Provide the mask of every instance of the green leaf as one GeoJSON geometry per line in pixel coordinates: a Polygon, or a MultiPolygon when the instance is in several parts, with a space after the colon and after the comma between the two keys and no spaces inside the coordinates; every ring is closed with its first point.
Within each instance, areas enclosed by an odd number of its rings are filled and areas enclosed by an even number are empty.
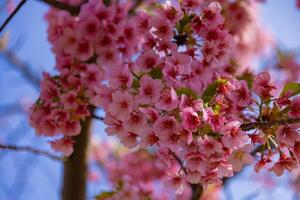
{"type": "Polygon", "coordinates": [[[97,197],[96,195],[96,200],[104,200],[108,198],[113,196],[114,194],[115,196],[115,192],[113,191],[108,191],[100,193],[97,197]]]}
{"type": "Polygon", "coordinates": [[[193,98],[194,99],[198,99],[198,97],[196,93],[192,90],[189,88],[187,88],[183,87],[185,88],[180,88],[176,89],[176,92],[178,96],[182,96],[180,95],[184,94],[193,98]]]}
{"type": "Polygon", "coordinates": [[[228,80],[224,79],[219,79],[215,81],[212,84],[208,85],[205,91],[203,92],[202,97],[202,98],[205,104],[206,103],[208,102],[215,96],[216,92],[217,94],[218,88],[221,84],[225,84],[228,80]]]}
{"type": "Polygon", "coordinates": [[[132,85],[133,88],[138,89],[140,87],[140,83],[138,79],[134,79],[132,85]]]}
{"type": "Polygon", "coordinates": [[[155,68],[153,69],[149,72],[150,76],[154,79],[162,79],[163,77],[163,76],[162,72],[160,68],[155,68]]]}
{"type": "Polygon", "coordinates": [[[295,83],[296,82],[292,83],[287,83],[283,89],[280,95],[281,96],[283,96],[286,92],[290,91],[294,91],[293,92],[292,96],[300,94],[300,83],[295,83]]]}
{"type": "Polygon", "coordinates": [[[205,91],[203,92],[202,97],[203,101],[205,102],[209,102],[217,92],[217,89],[219,85],[219,83],[215,81],[216,82],[211,83],[213,84],[208,85],[205,91]]]}

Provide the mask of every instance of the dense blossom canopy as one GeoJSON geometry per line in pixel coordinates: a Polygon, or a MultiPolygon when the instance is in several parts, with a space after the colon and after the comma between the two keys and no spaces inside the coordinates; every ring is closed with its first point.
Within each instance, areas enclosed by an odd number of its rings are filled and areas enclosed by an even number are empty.
{"type": "MultiPolygon", "coordinates": [[[[74,142],[72,138],[81,133],[81,122],[92,115],[94,108],[102,108],[105,112],[104,122],[107,126],[106,131],[107,135],[116,135],[125,147],[139,149],[126,157],[124,163],[110,166],[114,173],[113,181],[116,185],[120,178],[127,183],[122,189],[139,192],[144,191],[137,182],[164,178],[173,184],[177,195],[181,194],[188,184],[200,183],[206,186],[211,183],[221,183],[223,178],[232,176],[242,168],[255,162],[255,152],[260,154],[255,165],[256,172],[265,167],[279,176],[286,170],[290,171],[298,166],[300,155],[300,137],[297,124],[280,123],[284,120],[292,120],[300,117],[300,97],[294,97],[300,92],[299,85],[295,83],[287,84],[283,91],[279,94],[273,78],[267,71],[254,75],[251,70],[252,61],[262,54],[266,48],[274,45],[273,41],[258,21],[257,1],[252,0],[238,1],[221,0],[137,1],[107,1],[91,0],[81,6],[79,16],[74,16],[66,11],[51,9],[46,16],[48,27],[48,38],[52,45],[52,49],[56,57],[56,68],[59,73],[55,76],[44,73],[40,97],[31,110],[30,122],[38,134],[55,138],[51,143],[52,147],[68,156],[72,154],[74,142]],[[145,167],[149,177],[140,177],[130,171],[136,165],[145,167]],[[156,153],[153,158],[147,154],[145,149],[156,153]],[[138,159],[152,160],[151,166],[138,159]],[[134,186],[130,187],[130,181],[137,181],[134,186]]],[[[293,55],[281,55],[279,62],[281,70],[288,74],[298,73],[300,68],[293,55]]],[[[64,2],[77,5],[81,0],[67,0],[64,2]]],[[[295,81],[298,77],[290,76],[284,82],[295,81]]],[[[117,195],[126,195],[129,191],[123,191],[117,195]]],[[[140,199],[139,195],[128,199],[140,199]]],[[[115,195],[112,199],[121,199],[115,195]]]]}

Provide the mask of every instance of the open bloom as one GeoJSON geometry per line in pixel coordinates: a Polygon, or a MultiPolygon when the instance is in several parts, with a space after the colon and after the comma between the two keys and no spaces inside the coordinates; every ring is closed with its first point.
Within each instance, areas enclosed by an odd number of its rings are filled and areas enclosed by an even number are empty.
{"type": "Polygon", "coordinates": [[[285,169],[291,172],[292,170],[297,168],[298,165],[296,160],[290,157],[281,156],[279,160],[280,161],[277,161],[269,171],[273,171],[277,176],[279,176],[283,175],[285,169]]]}
{"type": "Polygon", "coordinates": [[[248,144],[246,145],[240,149],[238,149],[233,152],[229,158],[229,162],[232,164],[234,171],[240,171],[245,164],[249,165],[253,163],[254,162],[254,158],[253,157],[250,153],[253,148],[254,147],[250,144],[248,144]]]}
{"type": "Polygon", "coordinates": [[[267,72],[262,72],[256,76],[253,82],[253,89],[255,93],[264,98],[266,98],[271,97],[271,93],[275,88],[275,86],[271,84],[271,77],[269,73],[267,72]]]}
{"type": "Polygon", "coordinates": [[[197,113],[192,109],[194,108],[188,107],[181,112],[182,123],[183,127],[192,131],[198,130],[197,129],[201,123],[201,121],[197,113]]]}
{"type": "Polygon", "coordinates": [[[300,127],[296,125],[283,125],[285,126],[280,126],[277,131],[276,136],[279,143],[286,145],[290,147],[293,147],[295,143],[295,142],[300,141],[300,136],[298,130],[296,130],[300,127]]]}
{"type": "Polygon", "coordinates": [[[168,89],[164,90],[160,97],[159,101],[155,104],[155,107],[160,110],[165,110],[170,111],[176,108],[177,108],[179,101],[176,93],[174,89],[172,88],[170,89],[168,89]]]}
{"type": "Polygon", "coordinates": [[[232,148],[240,148],[246,144],[249,140],[249,138],[247,134],[241,130],[240,129],[240,122],[236,121],[234,121],[227,123],[222,129],[222,131],[221,131],[223,135],[222,140],[222,142],[225,147],[232,148]]]}
{"type": "Polygon", "coordinates": [[[300,96],[295,97],[291,102],[290,105],[290,111],[288,113],[289,116],[294,118],[299,117],[300,117],[300,96]]]}
{"type": "Polygon", "coordinates": [[[67,138],[63,138],[61,139],[60,139],[50,142],[51,146],[54,150],[62,152],[65,156],[70,156],[73,152],[73,143],[74,143],[71,139],[67,138]]]}
{"type": "Polygon", "coordinates": [[[138,102],[141,104],[147,104],[154,103],[158,101],[160,96],[160,93],[163,87],[162,81],[160,80],[155,80],[150,77],[151,76],[145,75],[147,76],[143,76],[140,81],[141,87],[140,85],[139,93],[137,96],[138,102]]]}
{"type": "Polygon", "coordinates": [[[127,92],[121,93],[123,92],[116,92],[112,94],[112,103],[109,105],[108,110],[108,111],[118,119],[124,121],[128,119],[129,118],[132,106],[132,96],[127,92]]]}

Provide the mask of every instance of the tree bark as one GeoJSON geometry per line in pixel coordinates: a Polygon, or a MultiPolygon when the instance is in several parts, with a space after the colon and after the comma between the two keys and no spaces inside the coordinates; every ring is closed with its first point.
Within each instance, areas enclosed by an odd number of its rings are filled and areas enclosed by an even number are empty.
{"type": "Polygon", "coordinates": [[[89,133],[90,131],[92,118],[88,118],[83,122],[81,124],[82,128],[81,132],[75,139],[74,149],[74,153],[70,157],[64,164],[64,174],[62,190],[62,200],[86,200],[86,193],[87,171],[87,152],[89,140],[89,133]]]}
{"type": "Polygon", "coordinates": [[[190,200],[200,200],[202,196],[203,192],[203,188],[201,184],[191,184],[192,191],[192,195],[190,200]]]}

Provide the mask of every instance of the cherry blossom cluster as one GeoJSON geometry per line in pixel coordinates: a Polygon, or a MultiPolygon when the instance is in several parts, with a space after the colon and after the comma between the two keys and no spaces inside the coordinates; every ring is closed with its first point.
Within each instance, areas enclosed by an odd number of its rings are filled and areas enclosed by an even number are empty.
{"type": "MultiPolygon", "coordinates": [[[[91,166],[95,165],[100,167],[92,169],[95,171],[90,171],[91,174],[100,173],[94,170],[99,169],[100,171],[108,176],[109,181],[112,185],[113,190],[109,191],[102,191],[98,196],[97,194],[98,199],[104,198],[108,200],[121,199],[128,199],[132,200],[149,199],[157,200],[174,199],[175,197],[174,193],[181,193],[176,199],[189,199],[191,195],[191,190],[185,190],[182,194],[182,185],[180,184],[188,185],[188,182],[184,182],[179,178],[171,180],[165,168],[165,166],[157,155],[144,150],[141,150],[130,152],[123,148],[118,146],[116,143],[105,141],[99,141],[94,138],[91,142],[92,144],[90,149],[91,161],[91,166]]],[[[204,193],[202,199],[218,199],[218,188],[215,186],[211,186],[209,191],[204,193]]],[[[172,167],[174,171],[178,170],[176,162],[174,162],[172,167]]],[[[106,181],[102,179],[101,181],[106,181]]]]}
{"type": "MultiPolygon", "coordinates": [[[[101,90],[101,82],[105,79],[104,67],[111,67],[112,64],[116,65],[119,62],[127,62],[134,54],[139,45],[140,37],[135,30],[134,23],[134,19],[128,19],[127,15],[130,8],[130,3],[113,4],[108,7],[99,1],[92,1],[82,6],[79,17],[73,17],[67,11],[52,10],[48,12],[46,18],[49,24],[48,31],[48,39],[53,45],[52,49],[56,57],[56,68],[59,72],[59,76],[51,76],[45,73],[41,88],[41,95],[38,101],[32,108],[32,113],[30,119],[31,124],[39,135],[50,136],[59,138],[51,142],[52,147],[57,150],[63,151],[65,155],[70,155],[73,150],[73,142],[72,137],[78,135],[81,129],[80,121],[81,121],[91,114],[90,110],[93,109],[93,100],[96,91],[101,90]]],[[[78,4],[78,0],[70,3],[78,4]]]]}
{"type": "MultiPolygon", "coordinates": [[[[49,24],[48,37],[53,46],[59,75],[55,76],[44,75],[40,98],[32,108],[30,121],[38,134],[58,138],[51,142],[53,148],[62,152],[68,156],[73,152],[73,136],[80,134],[81,127],[80,123],[92,115],[94,108],[102,108],[105,112],[106,131],[108,135],[116,135],[124,146],[131,148],[152,149],[167,167],[166,172],[171,180],[184,192],[186,183],[207,185],[211,183],[221,183],[223,178],[232,176],[246,165],[253,164],[255,152],[260,152],[261,156],[255,170],[265,167],[279,175],[285,170],[291,170],[297,167],[300,153],[300,139],[297,125],[288,123],[300,117],[300,97],[295,97],[300,91],[300,86],[296,83],[288,84],[278,98],[274,98],[275,87],[268,72],[255,75],[246,70],[249,58],[254,58],[264,47],[267,34],[263,34],[255,18],[255,2],[250,0],[242,1],[211,1],[193,0],[171,1],[146,1],[142,3],[145,9],[137,10],[133,1],[104,1],[92,0],[82,5],[79,16],[72,16],[67,11],[51,10],[46,17],[49,24]],[[258,35],[254,46],[253,35],[258,35]],[[177,170],[174,171],[174,162],[177,170]]],[[[144,164],[134,157],[127,156],[121,169],[114,169],[117,178],[124,175],[137,181],[141,178],[135,170],[129,173],[128,162],[139,167],[144,164]]],[[[151,170],[162,170],[155,167],[156,161],[150,165],[151,170]]],[[[137,187],[138,194],[144,189],[137,187]]],[[[112,177],[112,182],[116,183],[116,179],[112,177]]]]}

